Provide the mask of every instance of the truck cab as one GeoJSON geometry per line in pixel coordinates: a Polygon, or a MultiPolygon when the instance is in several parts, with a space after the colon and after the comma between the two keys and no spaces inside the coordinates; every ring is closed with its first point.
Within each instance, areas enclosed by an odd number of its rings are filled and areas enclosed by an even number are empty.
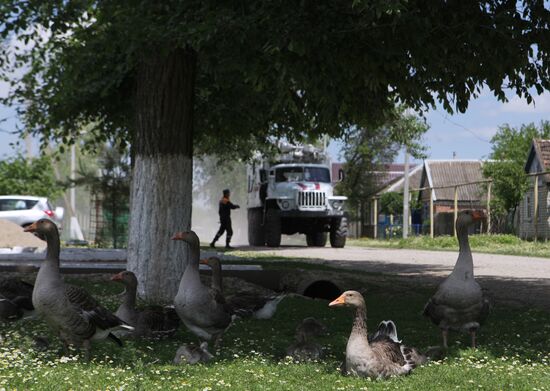
{"type": "Polygon", "coordinates": [[[309,163],[302,152],[300,159],[292,158],[272,163],[264,159],[258,159],[247,168],[248,186],[248,196],[247,203],[248,211],[249,245],[276,247],[280,245],[281,234],[305,233],[308,246],[324,246],[329,235],[332,247],[344,247],[347,234],[347,221],[344,215],[344,203],[348,197],[334,195],[329,166],[320,161],[309,163]]]}

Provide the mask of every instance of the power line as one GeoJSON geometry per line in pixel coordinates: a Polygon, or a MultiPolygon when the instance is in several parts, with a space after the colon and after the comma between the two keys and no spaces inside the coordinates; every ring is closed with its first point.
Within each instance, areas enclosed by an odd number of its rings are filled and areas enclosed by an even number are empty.
{"type": "Polygon", "coordinates": [[[10,131],[6,129],[2,128],[0,128],[0,133],[4,133],[8,134],[15,135],[19,132],[16,131],[10,131]]]}
{"type": "Polygon", "coordinates": [[[441,114],[438,110],[435,110],[440,116],[453,125],[463,129],[464,130],[465,130],[471,134],[476,138],[481,141],[485,142],[489,144],[491,143],[490,140],[485,139],[477,135],[475,132],[468,128],[460,124],[455,122],[449,118],[445,113],[445,115],[441,114]]]}

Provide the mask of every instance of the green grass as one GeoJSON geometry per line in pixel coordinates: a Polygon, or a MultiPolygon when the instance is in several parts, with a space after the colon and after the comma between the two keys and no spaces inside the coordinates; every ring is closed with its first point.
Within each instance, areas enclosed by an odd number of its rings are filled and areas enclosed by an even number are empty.
{"type": "MultiPolygon", "coordinates": [[[[513,235],[490,235],[483,234],[479,235],[469,235],[470,245],[473,251],[487,253],[543,257],[550,258],[550,242],[532,242],[523,240],[513,235]]],[[[430,250],[455,251],[458,250],[458,243],[456,238],[452,236],[439,236],[432,238],[428,236],[416,236],[405,239],[397,239],[385,240],[365,238],[357,239],[348,239],[348,244],[358,246],[386,248],[400,248],[430,250]]]]}
{"type": "MultiPolygon", "coordinates": [[[[351,312],[346,309],[329,309],[324,301],[288,297],[281,304],[275,318],[269,321],[250,320],[238,321],[225,335],[223,348],[217,353],[214,361],[205,365],[172,365],[172,358],[178,346],[196,339],[182,328],[174,339],[158,341],[127,341],[122,349],[108,342],[101,342],[94,345],[92,362],[86,364],[76,355],[68,358],[59,356],[60,343],[40,321],[21,321],[0,325],[0,389],[75,390],[95,389],[112,390],[230,390],[448,390],[452,389],[471,390],[550,390],[550,314],[528,309],[497,308],[491,315],[479,338],[479,349],[475,351],[465,347],[469,340],[464,336],[453,334],[450,352],[445,360],[431,363],[415,370],[410,376],[378,381],[341,376],[338,371],[351,325],[351,312]],[[297,363],[283,357],[285,349],[292,341],[294,328],[306,316],[315,316],[329,327],[329,335],[319,340],[327,349],[327,357],[320,362],[297,363]],[[48,335],[52,341],[51,349],[41,352],[34,349],[32,339],[38,335],[48,335]]],[[[439,343],[439,332],[419,313],[431,292],[420,289],[410,293],[390,292],[377,286],[369,286],[367,296],[369,327],[373,327],[382,319],[393,319],[397,324],[399,336],[408,344],[422,348],[439,343]]],[[[115,308],[118,299],[113,296],[121,290],[117,284],[88,280],[71,281],[81,283],[110,308],[115,308]]]]}

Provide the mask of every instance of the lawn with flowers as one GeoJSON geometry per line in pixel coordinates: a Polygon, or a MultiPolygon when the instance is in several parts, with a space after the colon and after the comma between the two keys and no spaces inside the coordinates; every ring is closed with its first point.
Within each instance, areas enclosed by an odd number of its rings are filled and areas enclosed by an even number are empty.
{"type": "MultiPolygon", "coordinates": [[[[352,321],[351,311],[346,309],[329,309],[326,301],[292,297],[283,300],[273,320],[244,320],[236,322],[225,335],[223,345],[212,362],[193,366],[171,364],[175,351],[183,342],[196,342],[195,337],[182,328],[174,338],[158,341],[142,341],[126,340],[123,349],[107,341],[94,344],[91,363],[84,362],[75,350],[73,357],[60,356],[61,344],[41,321],[29,320],[0,324],[0,389],[75,390],[229,390],[453,390],[550,390],[550,314],[530,309],[495,308],[479,337],[479,347],[476,351],[467,347],[468,336],[452,334],[450,350],[446,358],[415,369],[410,376],[379,381],[342,376],[339,371],[352,321]],[[326,358],[317,362],[300,363],[284,357],[285,348],[291,344],[296,324],[310,315],[327,324],[329,334],[318,339],[326,348],[326,358]],[[41,351],[34,346],[33,337],[46,334],[51,340],[50,348],[41,351]]],[[[420,315],[423,305],[432,292],[421,289],[394,293],[378,286],[367,286],[368,325],[372,330],[382,318],[396,321],[399,336],[405,343],[422,349],[439,343],[439,332],[428,320],[420,315]]],[[[118,305],[119,286],[107,281],[71,280],[84,286],[112,310],[118,305]]]]}

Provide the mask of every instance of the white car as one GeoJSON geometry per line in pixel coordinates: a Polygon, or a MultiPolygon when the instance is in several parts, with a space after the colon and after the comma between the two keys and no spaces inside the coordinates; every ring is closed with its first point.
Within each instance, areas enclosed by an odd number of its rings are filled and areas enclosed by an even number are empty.
{"type": "Polygon", "coordinates": [[[60,207],[53,208],[49,200],[45,197],[26,196],[14,195],[5,195],[0,197],[0,219],[4,219],[12,222],[24,227],[40,219],[48,219],[54,222],[61,228],[64,212],[64,208],[60,207]]]}

